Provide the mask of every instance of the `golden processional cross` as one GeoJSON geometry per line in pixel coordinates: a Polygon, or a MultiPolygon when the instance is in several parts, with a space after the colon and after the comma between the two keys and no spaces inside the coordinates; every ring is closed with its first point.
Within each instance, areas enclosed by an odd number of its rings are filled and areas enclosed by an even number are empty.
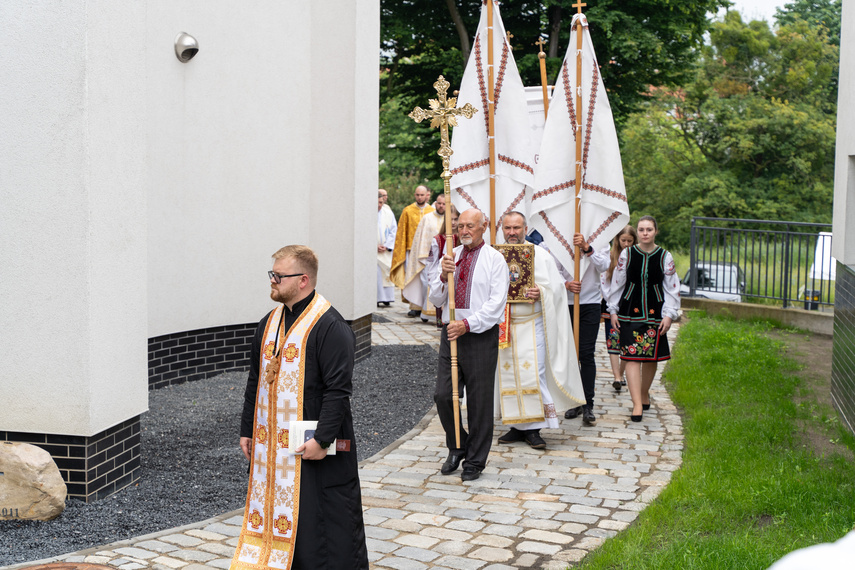
{"type": "MultiPolygon", "coordinates": [[[[417,106],[408,116],[418,123],[430,118],[432,128],[440,127],[441,143],[438,153],[442,160],[443,170],[441,176],[444,182],[444,192],[446,199],[445,231],[446,237],[446,253],[453,258],[453,247],[452,226],[450,210],[451,205],[449,160],[453,153],[449,139],[449,127],[457,126],[457,116],[471,117],[478,111],[469,103],[460,108],[456,107],[457,97],[447,98],[447,92],[450,85],[441,74],[433,85],[437,92],[437,99],[429,99],[430,111],[417,106]]],[[[455,435],[456,447],[460,450],[460,421],[457,358],[457,339],[450,341],[453,410],[455,422],[455,435]]],[[[453,273],[447,273],[449,314],[450,321],[455,320],[454,308],[455,306],[453,273]]]]}

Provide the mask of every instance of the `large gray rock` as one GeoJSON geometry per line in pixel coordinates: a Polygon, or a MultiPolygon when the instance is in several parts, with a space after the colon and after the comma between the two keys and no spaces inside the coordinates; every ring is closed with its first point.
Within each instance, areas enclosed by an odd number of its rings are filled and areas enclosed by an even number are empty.
{"type": "Polygon", "coordinates": [[[12,442],[0,442],[0,519],[50,520],[60,515],[64,509],[67,489],[56,464],[48,452],[34,445],[12,442]]]}

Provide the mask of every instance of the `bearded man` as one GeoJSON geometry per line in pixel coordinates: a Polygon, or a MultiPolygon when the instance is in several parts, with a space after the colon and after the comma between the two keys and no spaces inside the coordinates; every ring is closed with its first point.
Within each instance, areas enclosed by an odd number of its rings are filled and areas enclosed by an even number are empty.
{"type": "Polygon", "coordinates": [[[315,290],[319,260],[309,247],[291,244],[274,253],[272,271],[268,271],[272,297],[279,305],[260,321],[251,345],[250,365],[240,429],[240,448],[250,462],[250,478],[245,513],[231,570],[267,570],[271,568],[368,570],[368,565],[355,441],[350,404],[355,347],[355,335],[339,313],[315,290]],[[293,431],[292,421],[318,421],[314,432],[292,454],[289,450],[289,437],[293,431]]]}
{"type": "MultiPolygon", "coordinates": [[[[584,403],[584,394],[573,341],[571,321],[566,310],[566,297],[564,281],[552,256],[542,247],[534,245],[534,287],[527,289],[525,296],[531,303],[510,303],[510,346],[500,349],[496,392],[503,424],[512,424],[510,431],[499,437],[498,444],[508,444],[524,441],[532,448],[542,449],[547,446],[539,431],[544,428],[558,428],[560,424],[557,410],[584,403]]],[[[506,244],[523,244],[527,231],[525,216],[517,211],[502,216],[502,231],[506,244]]]]}
{"type": "Polygon", "coordinates": [[[430,255],[430,249],[436,235],[444,230],[443,222],[446,209],[446,200],[444,194],[440,194],[433,205],[435,210],[424,215],[417,228],[413,238],[410,253],[410,259],[415,259],[416,263],[408,265],[408,283],[401,294],[412,304],[420,306],[420,316],[422,321],[426,323],[435,316],[435,308],[428,299],[429,279],[429,271],[427,271],[427,262],[430,255]],[[416,272],[418,278],[409,276],[410,269],[416,272]]]}

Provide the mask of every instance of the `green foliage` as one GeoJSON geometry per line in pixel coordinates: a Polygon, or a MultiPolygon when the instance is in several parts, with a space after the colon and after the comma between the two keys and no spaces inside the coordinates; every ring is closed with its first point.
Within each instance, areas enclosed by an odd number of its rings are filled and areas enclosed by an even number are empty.
{"type": "Polygon", "coordinates": [[[794,397],[802,392],[801,380],[793,374],[797,363],[781,356],[781,344],[767,337],[768,325],[708,319],[694,313],[690,322],[682,326],[665,378],[673,401],[683,411],[685,439],[683,464],[656,501],[646,508],[633,525],[586,558],[581,568],[765,569],[790,550],[839,539],[855,524],[855,464],[851,463],[852,438],[839,435],[839,426],[832,425],[827,415],[835,415],[828,405],[821,411],[794,403],[794,397]],[[821,456],[803,443],[802,430],[808,423],[815,432],[831,434],[837,450],[821,456]]]}
{"type": "Polygon", "coordinates": [[[775,17],[779,26],[791,25],[798,19],[804,20],[813,28],[825,28],[831,44],[839,47],[840,43],[841,16],[842,2],[838,0],[797,0],[787,3],[781,8],[777,8],[775,17]]]}
{"type": "Polygon", "coordinates": [[[631,211],[636,215],[651,213],[660,220],[661,233],[658,240],[674,250],[687,248],[691,217],[700,216],[824,222],[831,221],[835,134],[836,94],[832,79],[837,77],[838,48],[830,43],[823,29],[814,29],[797,17],[791,25],[780,26],[774,34],[765,22],[743,23],[737,12],[728,12],[723,21],[714,24],[710,34],[711,45],[704,49],[695,80],[683,89],[655,91],[644,111],[630,116],[622,133],[623,162],[631,211]]]}
{"type": "MultiPolygon", "coordinates": [[[[439,133],[392,116],[396,112],[406,114],[416,105],[424,107],[435,94],[432,85],[440,73],[452,84],[452,91],[459,86],[464,70],[466,50],[474,39],[482,5],[481,0],[450,0],[446,2],[424,2],[413,0],[381,0],[381,57],[380,66],[381,102],[381,130],[380,135],[381,183],[390,193],[390,205],[395,206],[395,189],[414,185],[420,182],[438,180],[439,160],[436,154],[439,144],[439,133]],[[402,129],[421,139],[421,144],[407,138],[402,129]],[[460,27],[455,26],[455,16],[459,17],[460,27]]],[[[727,4],[727,0],[645,0],[634,2],[619,0],[599,0],[589,3],[585,12],[591,27],[591,34],[616,120],[620,123],[643,102],[649,86],[682,85],[692,78],[694,61],[709,25],[706,15],[727,4]]],[[[557,77],[569,40],[573,0],[505,0],[500,7],[505,28],[513,35],[514,56],[525,85],[540,85],[540,75],[536,41],[541,37],[550,39],[554,56],[547,58],[548,79],[552,82],[557,77]]],[[[430,188],[439,190],[432,182],[430,188]]]]}

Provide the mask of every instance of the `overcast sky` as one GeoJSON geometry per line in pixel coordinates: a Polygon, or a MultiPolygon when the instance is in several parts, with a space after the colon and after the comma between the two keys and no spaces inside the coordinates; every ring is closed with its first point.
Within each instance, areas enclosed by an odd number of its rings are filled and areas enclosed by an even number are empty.
{"type": "Polygon", "coordinates": [[[743,21],[765,19],[770,25],[774,25],[774,16],[776,7],[782,7],[789,0],[733,0],[734,8],[741,13],[743,21]]]}

